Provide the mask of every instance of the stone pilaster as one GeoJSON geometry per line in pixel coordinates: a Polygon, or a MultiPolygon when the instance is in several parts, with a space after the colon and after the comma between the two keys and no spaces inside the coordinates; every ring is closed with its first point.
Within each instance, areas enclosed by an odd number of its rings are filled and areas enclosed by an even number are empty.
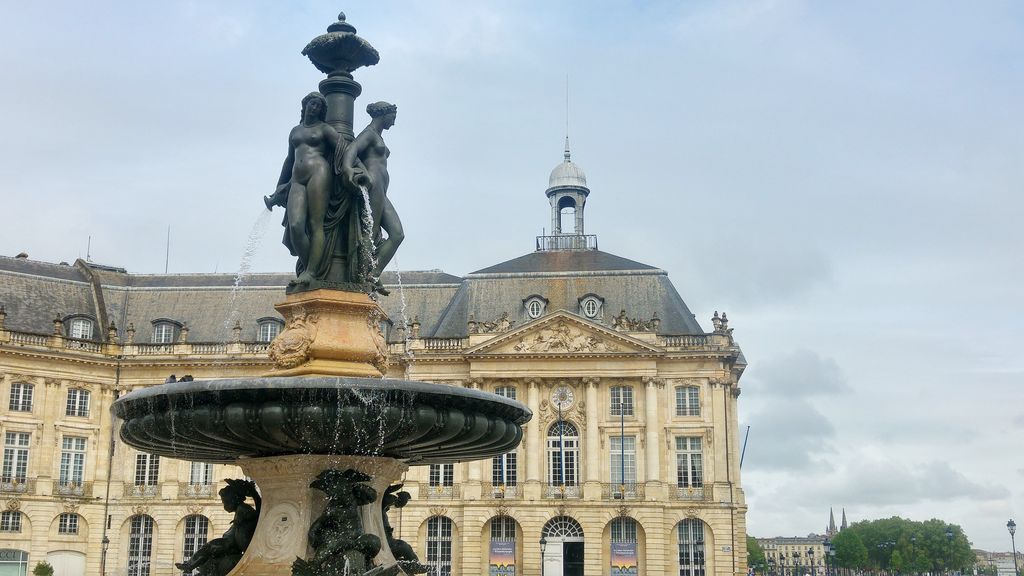
{"type": "Polygon", "coordinates": [[[534,415],[532,421],[527,424],[527,444],[525,453],[526,465],[526,483],[524,487],[524,496],[529,499],[539,499],[541,492],[541,462],[543,458],[543,451],[541,445],[541,431],[542,425],[540,415],[540,381],[536,379],[527,379],[528,389],[528,406],[534,415]]]}
{"type": "Polygon", "coordinates": [[[659,445],[660,441],[658,412],[659,404],[659,391],[663,386],[662,380],[645,376],[645,423],[645,480],[649,483],[655,483],[660,484],[661,473],[659,445]]]}
{"type": "Polygon", "coordinates": [[[585,500],[599,500],[601,496],[601,457],[602,453],[600,432],[598,424],[599,410],[598,378],[584,378],[583,383],[585,387],[585,410],[586,418],[584,443],[581,448],[585,456],[585,472],[583,494],[585,500]]]}

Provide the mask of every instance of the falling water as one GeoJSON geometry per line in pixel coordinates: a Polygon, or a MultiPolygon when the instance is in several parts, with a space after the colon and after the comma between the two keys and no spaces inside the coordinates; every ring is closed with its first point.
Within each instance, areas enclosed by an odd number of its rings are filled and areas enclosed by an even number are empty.
{"type": "Polygon", "coordinates": [[[398,284],[400,299],[400,312],[402,325],[403,329],[405,357],[406,363],[405,368],[404,379],[409,381],[412,357],[410,329],[407,314],[407,303],[404,291],[400,268],[396,259],[392,259],[395,264],[395,270],[398,284]]]}
{"type": "Polygon", "coordinates": [[[248,235],[244,251],[235,276],[228,305],[229,312],[224,324],[225,334],[229,334],[234,325],[238,321],[240,312],[237,306],[237,299],[239,295],[242,283],[251,271],[253,257],[259,248],[266,233],[272,212],[264,208],[259,213],[248,235]]]}
{"type": "Polygon", "coordinates": [[[372,208],[370,202],[368,188],[361,185],[360,189],[364,202],[364,208],[362,216],[362,221],[363,233],[367,240],[368,253],[365,260],[369,263],[369,268],[371,274],[375,271],[377,266],[376,253],[377,250],[374,241],[374,228],[372,212],[372,208]]]}

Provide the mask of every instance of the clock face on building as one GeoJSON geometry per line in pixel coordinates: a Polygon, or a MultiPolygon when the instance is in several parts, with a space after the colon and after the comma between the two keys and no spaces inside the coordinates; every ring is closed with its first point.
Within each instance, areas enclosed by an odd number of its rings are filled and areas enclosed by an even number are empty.
{"type": "Polygon", "coordinates": [[[553,390],[551,397],[551,401],[556,409],[565,410],[573,404],[574,398],[574,394],[571,388],[564,385],[560,385],[553,390]]]}

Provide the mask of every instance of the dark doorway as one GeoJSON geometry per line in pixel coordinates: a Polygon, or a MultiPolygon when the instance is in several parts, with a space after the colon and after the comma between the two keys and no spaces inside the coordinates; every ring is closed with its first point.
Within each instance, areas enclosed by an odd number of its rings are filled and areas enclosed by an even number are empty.
{"type": "Polygon", "coordinates": [[[584,572],[584,542],[563,542],[563,576],[583,576],[584,572]]]}

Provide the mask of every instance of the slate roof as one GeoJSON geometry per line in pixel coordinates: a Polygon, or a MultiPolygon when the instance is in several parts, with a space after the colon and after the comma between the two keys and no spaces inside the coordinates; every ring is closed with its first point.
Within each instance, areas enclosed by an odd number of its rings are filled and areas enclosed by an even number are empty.
{"type": "Polygon", "coordinates": [[[654,267],[598,250],[565,250],[563,251],[537,251],[473,272],[470,276],[485,274],[519,274],[531,272],[537,273],[599,271],[646,270],[658,270],[654,267]]]}
{"type": "MultiPolygon", "coordinates": [[[[582,251],[537,251],[472,273],[463,278],[437,270],[401,272],[401,290],[397,272],[386,272],[382,280],[392,293],[378,301],[395,326],[418,317],[422,336],[465,337],[470,316],[479,322],[493,321],[506,312],[517,326],[526,322],[524,300],[535,295],[548,300],[547,311],[565,310],[579,314],[579,299],[591,294],[603,299],[603,312],[597,320],[610,326],[611,318],[624,309],[629,317],[646,320],[657,314],[661,321],[660,334],[699,334],[703,331],[663,270],[598,250],[582,251]]],[[[248,274],[237,283],[233,274],[130,274],[118,268],[92,265],[79,260],[73,266],[0,256],[0,303],[6,307],[8,329],[51,334],[55,315],[87,314],[102,323],[114,321],[122,338],[128,325],[134,325],[136,343],[151,343],[153,321],[165,318],[186,324],[191,342],[230,342],[235,319],[240,320],[243,341],[256,341],[259,318],[279,317],[272,305],[285,299],[284,288],[292,276],[287,273],[248,274]]],[[[392,329],[388,339],[397,340],[399,331],[392,329]]],[[[103,326],[97,326],[97,338],[105,336],[103,326]]]]}

